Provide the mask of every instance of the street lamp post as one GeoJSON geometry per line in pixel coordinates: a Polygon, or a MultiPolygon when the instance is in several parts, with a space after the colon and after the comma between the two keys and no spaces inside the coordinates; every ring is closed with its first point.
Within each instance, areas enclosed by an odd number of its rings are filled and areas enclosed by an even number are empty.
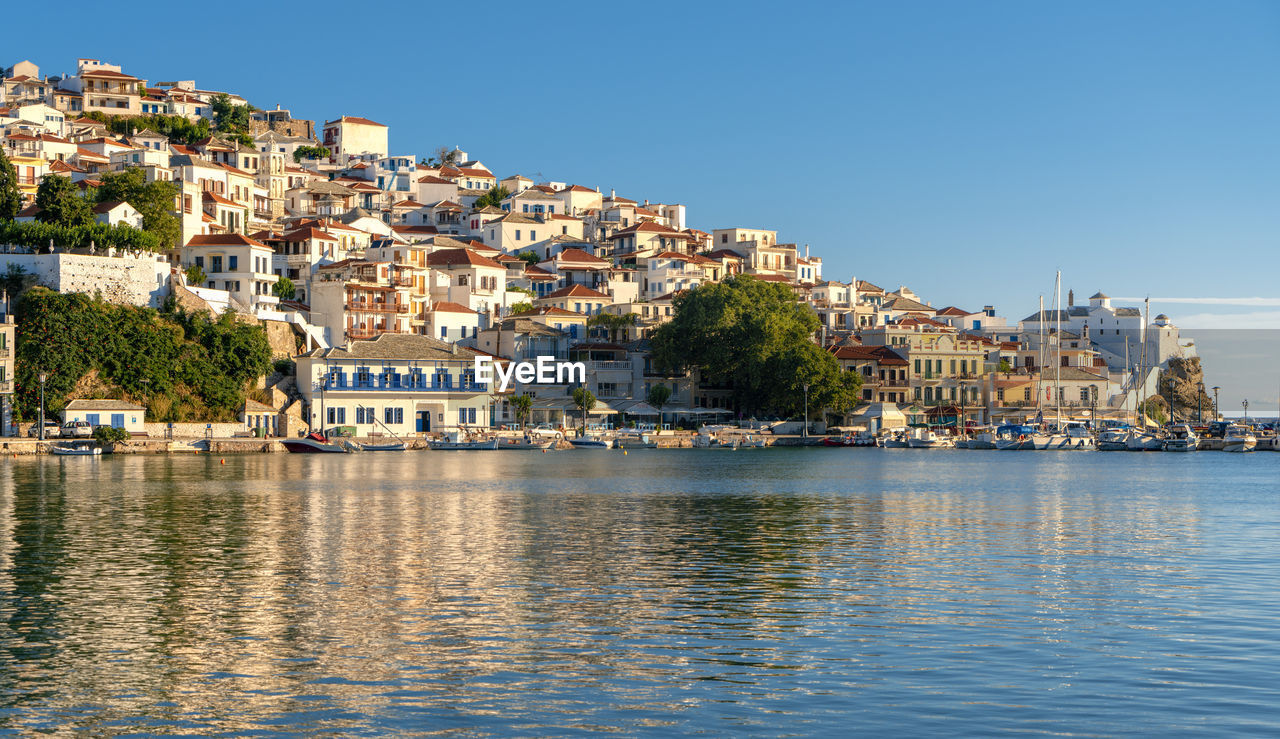
{"type": "Polygon", "coordinates": [[[1248,408],[1249,402],[1246,398],[1242,402],[1244,413],[1244,419],[1247,424],[1248,421],[1248,408]]]}
{"type": "Polygon", "coordinates": [[[1174,423],[1175,419],[1174,408],[1174,394],[1175,382],[1173,378],[1169,377],[1166,383],[1169,393],[1168,399],[1169,417],[1168,422],[1170,425],[1174,423]]]}
{"type": "Polygon", "coordinates": [[[1090,385],[1091,414],[1090,417],[1090,423],[1094,430],[1098,428],[1097,414],[1098,385],[1090,385]]]}
{"type": "Polygon", "coordinates": [[[1213,416],[1215,421],[1219,419],[1219,396],[1220,386],[1214,386],[1212,388],[1214,395],[1213,416]]]}
{"type": "Polygon", "coordinates": [[[45,411],[44,413],[45,403],[44,399],[45,391],[45,385],[49,375],[45,372],[39,372],[38,379],[41,387],[40,394],[40,412],[39,441],[45,441],[45,411]]]}
{"type": "Polygon", "coordinates": [[[802,428],[802,438],[808,438],[808,405],[807,396],[809,388],[809,383],[803,383],[804,399],[804,424],[802,428]]]}
{"type": "Polygon", "coordinates": [[[1198,382],[1197,385],[1198,394],[1197,399],[1197,423],[1202,425],[1203,423],[1202,403],[1205,387],[1203,382],[1198,382]]]}

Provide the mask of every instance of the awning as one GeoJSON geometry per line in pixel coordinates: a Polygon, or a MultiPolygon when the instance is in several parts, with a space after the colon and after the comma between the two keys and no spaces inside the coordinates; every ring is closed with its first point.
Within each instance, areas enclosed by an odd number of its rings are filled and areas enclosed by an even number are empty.
{"type": "Polygon", "coordinates": [[[661,413],[655,408],[649,404],[643,401],[627,401],[629,402],[620,403],[616,406],[617,410],[628,415],[645,416],[657,416],[661,413]]]}

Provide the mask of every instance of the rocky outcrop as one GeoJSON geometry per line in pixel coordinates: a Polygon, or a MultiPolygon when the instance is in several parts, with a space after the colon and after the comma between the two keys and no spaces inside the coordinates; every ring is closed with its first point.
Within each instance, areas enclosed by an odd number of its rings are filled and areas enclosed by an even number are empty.
{"type": "Polygon", "coordinates": [[[1199,357],[1169,359],[1168,368],[1160,373],[1158,388],[1162,399],[1161,406],[1165,406],[1172,392],[1174,419],[1196,421],[1198,410],[1203,409],[1204,418],[1208,419],[1212,416],[1213,400],[1207,389],[1201,393],[1200,388],[1205,379],[1199,357]]]}

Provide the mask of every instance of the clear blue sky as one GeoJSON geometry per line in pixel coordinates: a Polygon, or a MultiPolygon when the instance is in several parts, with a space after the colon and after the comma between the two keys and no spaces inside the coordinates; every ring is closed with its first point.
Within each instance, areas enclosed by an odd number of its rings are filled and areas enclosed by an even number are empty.
{"type": "MultiPolygon", "coordinates": [[[[1013,321],[1034,311],[1038,293],[1051,293],[1055,268],[1077,293],[1186,298],[1280,297],[1280,74],[1280,2],[939,2],[815,4],[693,3],[506,5],[497,3],[221,4],[214,10],[140,0],[124,11],[79,11],[73,23],[54,5],[23,8],[23,25],[52,33],[8,35],[4,64],[30,57],[47,73],[72,72],[76,56],[100,57],[150,80],[193,78],[203,87],[237,91],[262,108],[280,103],[301,117],[365,116],[390,125],[394,153],[426,154],[436,146],[457,144],[501,174],[519,173],[616,190],[627,197],[685,203],[693,227],[764,226],[824,257],[826,277],[846,280],[853,274],[890,288],[905,283],[937,304],[994,305],[1013,321]]],[[[1248,314],[1251,326],[1280,327],[1280,305],[1160,304],[1152,307],[1214,328],[1222,314],[1248,314]]]]}

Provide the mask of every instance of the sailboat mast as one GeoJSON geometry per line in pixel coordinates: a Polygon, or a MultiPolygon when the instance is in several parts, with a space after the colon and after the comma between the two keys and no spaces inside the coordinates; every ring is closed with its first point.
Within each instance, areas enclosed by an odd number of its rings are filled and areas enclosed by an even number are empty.
{"type": "Polygon", "coordinates": [[[1038,415],[1042,415],[1043,399],[1042,391],[1043,387],[1045,355],[1045,327],[1046,317],[1044,314],[1044,302],[1043,295],[1039,295],[1039,333],[1040,333],[1038,345],[1037,368],[1036,398],[1038,415]]]}
{"type": "Polygon", "coordinates": [[[1062,403],[1061,380],[1061,348],[1062,344],[1061,325],[1061,275],[1060,270],[1056,273],[1055,286],[1055,342],[1056,346],[1055,369],[1056,422],[1061,430],[1062,425],[1062,403]]]}

